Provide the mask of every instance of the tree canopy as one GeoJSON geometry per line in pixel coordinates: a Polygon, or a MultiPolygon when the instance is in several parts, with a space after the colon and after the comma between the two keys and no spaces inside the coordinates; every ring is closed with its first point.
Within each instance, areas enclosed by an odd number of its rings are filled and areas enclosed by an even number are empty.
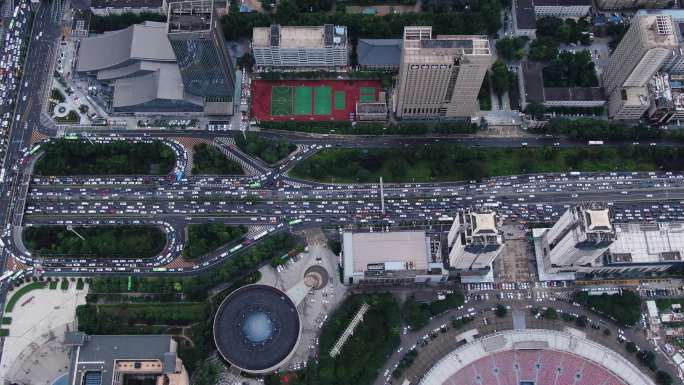
{"type": "Polygon", "coordinates": [[[594,64],[591,58],[590,51],[583,50],[575,53],[567,52],[562,52],[543,69],[543,79],[545,87],[594,87],[598,86],[598,80],[594,64]]]}

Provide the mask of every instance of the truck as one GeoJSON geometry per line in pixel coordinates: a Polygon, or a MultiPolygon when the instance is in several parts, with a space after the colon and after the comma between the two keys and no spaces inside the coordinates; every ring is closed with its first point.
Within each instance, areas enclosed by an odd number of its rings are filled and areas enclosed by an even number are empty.
{"type": "Polygon", "coordinates": [[[229,252],[232,253],[233,253],[241,249],[243,246],[244,245],[240,244],[238,245],[237,245],[229,249],[229,252]]]}
{"type": "Polygon", "coordinates": [[[588,145],[603,145],[604,143],[603,141],[595,140],[590,140],[592,141],[588,141],[588,145]]]}
{"type": "Polygon", "coordinates": [[[12,270],[6,270],[0,277],[0,282],[3,282],[10,278],[13,275],[14,271],[12,270]]]}
{"type": "Polygon", "coordinates": [[[151,270],[154,272],[166,272],[168,269],[165,267],[156,267],[151,270]]]}

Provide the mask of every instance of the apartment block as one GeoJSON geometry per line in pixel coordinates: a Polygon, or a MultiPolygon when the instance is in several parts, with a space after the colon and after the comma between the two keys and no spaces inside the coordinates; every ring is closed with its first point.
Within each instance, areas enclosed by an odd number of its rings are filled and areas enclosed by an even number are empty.
{"type": "Polygon", "coordinates": [[[318,70],[322,69],[331,71],[344,70],[350,65],[351,48],[348,42],[347,28],[343,26],[335,26],[331,24],[320,26],[309,27],[305,26],[288,26],[272,25],[268,27],[254,27],[253,32],[252,50],[257,70],[264,71],[277,71],[318,70]]]}
{"type": "Polygon", "coordinates": [[[494,59],[486,36],[454,35],[440,35],[432,38],[432,27],[405,27],[398,79],[396,114],[401,119],[428,119],[470,117],[479,109],[477,98],[484,76],[494,59]]]}

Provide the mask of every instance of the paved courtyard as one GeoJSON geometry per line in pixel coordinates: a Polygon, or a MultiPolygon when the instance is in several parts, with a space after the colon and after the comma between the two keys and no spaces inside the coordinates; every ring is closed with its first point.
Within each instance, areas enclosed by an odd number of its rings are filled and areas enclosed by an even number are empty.
{"type": "MultiPolygon", "coordinates": [[[[85,298],[87,291],[87,287],[83,290],[75,290],[75,282],[71,282],[68,291],[43,289],[30,292],[21,299],[12,312],[6,315],[12,317],[12,322],[9,326],[9,337],[5,337],[3,353],[0,363],[0,381],[8,381],[23,384],[50,384],[58,375],[68,372],[69,359],[67,350],[63,345],[64,332],[68,329],[74,330],[75,310],[78,305],[85,304],[85,298]],[[35,298],[23,306],[20,305],[31,296],[35,298]]],[[[9,293],[8,298],[13,294],[9,293]]]]}

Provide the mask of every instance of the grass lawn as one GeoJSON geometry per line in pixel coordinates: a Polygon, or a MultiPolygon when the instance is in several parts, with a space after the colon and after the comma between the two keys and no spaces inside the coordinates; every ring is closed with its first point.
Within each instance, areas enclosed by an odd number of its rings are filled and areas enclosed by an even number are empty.
{"type": "Polygon", "coordinates": [[[7,302],[4,311],[6,313],[10,313],[13,309],[22,296],[32,291],[44,288],[45,284],[44,282],[32,282],[22,287],[15,292],[14,293],[7,302]]]}

